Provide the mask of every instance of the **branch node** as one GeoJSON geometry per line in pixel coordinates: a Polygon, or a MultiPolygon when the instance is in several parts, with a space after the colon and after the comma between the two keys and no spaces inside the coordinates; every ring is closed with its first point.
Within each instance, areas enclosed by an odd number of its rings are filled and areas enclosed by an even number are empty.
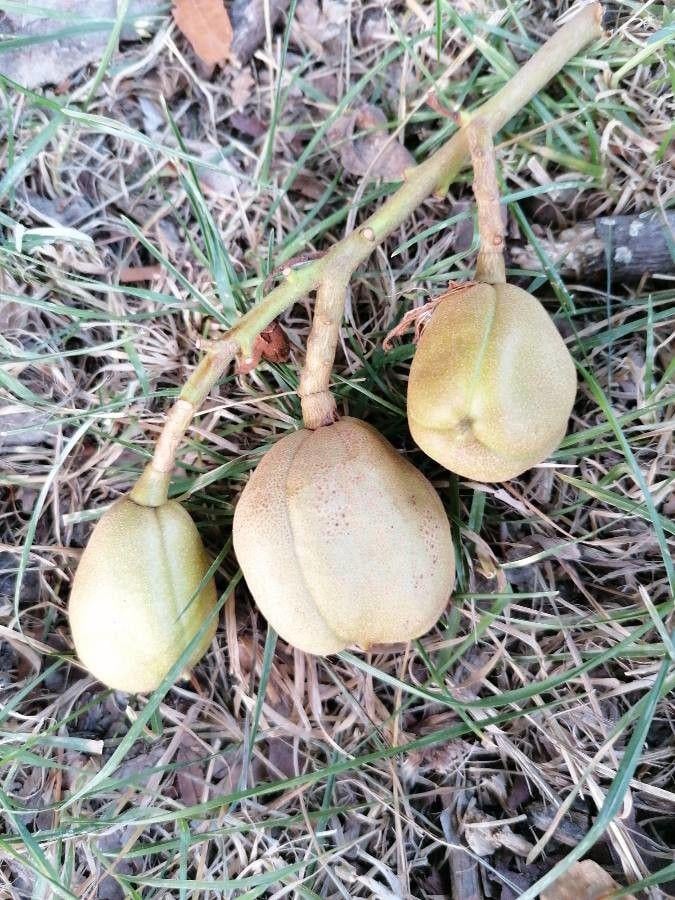
{"type": "Polygon", "coordinates": [[[261,355],[255,354],[257,355],[244,357],[242,356],[238,357],[235,367],[235,373],[238,375],[244,375],[248,374],[256,368],[260,362],[261,358],[261,355]]]}
{"type": "Polygon", "coordinates": [[[468,126],[472,118],[471,114],[461,108],[457,108],[451,112],[451,118],[459,128],[464,128],[468,126]]]}

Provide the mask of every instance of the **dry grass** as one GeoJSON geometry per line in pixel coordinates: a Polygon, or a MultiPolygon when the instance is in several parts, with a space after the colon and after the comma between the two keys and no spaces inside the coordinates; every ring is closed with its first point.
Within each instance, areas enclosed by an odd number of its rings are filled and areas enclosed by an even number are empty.
{"type": "MultiPolygon", "coordinates": [[[[472,268],[468,175],[453,186],[447,201],[429,202],[354,278],[335,381],[342,408],[375,424],[435,482],[452,518],[460,563],[457,598],[434,631],[410,647],[316,660],[277,642],[251,604],[228,543],[218,569],[224,605],[217,639],[190,681],[145,698],[107,693],[74,662],[64,610],[75,565],[94,519],[131,484],[149,454],[167,405],[195,363],[199,339],[218,335],[233,311],[259,296],[269,272],[298,253],[326,249],[391,187],[345,175],[329,125],[356,100],[378,105],[420,158],[454,127],[424,102],[433,88],[447,106],[472,105],[502,83],[508,67],[548,34],[563,4],[482,2],[385,4],[300,1],[289,36],[281,27],[243,70],[205,75],[167,19],[151,43],[122,45],[84,109],[97,69],[81,69],[49,104],[6,83],[2,92],[2,179],[0,431],[2,436],[0,622],[0,897],[417,897],[519,897],[577,846],[626,885],[649,879],[639,896],[662,897],[671,879],[675,765],[670,630],[673,571],[666,542],[672,535],[672,273],[635,286],[562,284],[553,258],[543,259],[548,274],[513,269],[513,278],[537,288],[585,370],[569,436],[552,460],[507,485],[467,484],[438,468],[413,447],[405,424],[405,382],[413,348],[409,338],[385,354],[381,340],[403,313],[472,268]],[[198,169],[201,194],[187,176],[161,96],[190,156],[216,164],[198,169]],[[434,21],[442,13],[440,63],[434,21]]],[[[544,239],[592,214],[665,210],[672,201],[673,50],[662,37],[674,19],[663,4],[623,2],[602,47],[575,63],[501,132],[500,164],[510,209],[509,242],[544,254],[544,239]],[[564,194],[551,195],[551,182],[566,181],[564,194]]],[[[234,502],[264,448],[300,421],[297,381],[310,307],[300,304],[282,320],[293,347],[292,361],[228,379],[205,403],[183,449],[173,494],[184,499],[214,555],[228,542],[234,502]]]]}

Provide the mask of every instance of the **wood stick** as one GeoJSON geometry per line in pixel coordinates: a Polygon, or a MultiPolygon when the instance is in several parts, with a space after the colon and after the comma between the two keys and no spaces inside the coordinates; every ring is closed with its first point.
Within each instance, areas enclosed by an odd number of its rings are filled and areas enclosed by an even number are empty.
{"type": "MultiPolygon", "coordinates": [[[[633,284],[644,278],[659,277],[672,278],[675,273],[675,212],[663,213],[657,209],[637,215],[604,216],[595,220],[581,222],[552,236],[540,239],[540,243],[563,277],[586,283],[605,281],[607,271],[611,272],[613,284],[633,284]]],[[[533,247],[509,248],[509,256],[518,267],[536,270],[541,269],[541,263],[533,247]]]]}

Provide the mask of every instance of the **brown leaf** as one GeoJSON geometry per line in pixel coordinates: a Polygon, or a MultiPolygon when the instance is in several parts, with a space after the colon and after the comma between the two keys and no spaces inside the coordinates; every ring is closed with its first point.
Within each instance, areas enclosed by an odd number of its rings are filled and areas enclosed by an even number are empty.
{"type": "Polygon", "coordinates": [[[386,127],[386,119],[381,110],[366,103],[357,110],[349,115],[342,117],[334,124],[329,133],[330,139],[340,142],[339,150],[342,165],[350,174],[363,176],[367,173],[372,177],[381,177],[389,181],[403,180],[405,170],[415,165],[412,155],[399,141],[391,139],[386,127]]]}
{"type": "Polygon", "coordinates": [[[237,374],[246,374],[256,368],[262,358],[269,362],[281,363],[288,361],[290,350],[288,338],[279,323],[273,322],[264,329],[254,341],[252,356],[250,360],[240,362],[237,366],[237,374]]]}
{"type": "Polygon", "coordinates": [[[325,185],[317,178],[308,174],[300,174],[295,179],[293,183],[293,189],[311,200],[318,200],[322,195],[325,189],[325,185]]]}
{"type": "Polygon", "coordinates": [[[176,0],[172,11],[175,23],[189,42],[197,55],[208,66],[224,63],[229,56],[233,35],[233,31],[228,14],[221,0],[176,0]]]}
{"type": "Polygon", "coordinates": [[[294,760],[293,743],[286,738],[269,737],[267,741],[267,746],[264,752],[253,760],[252,768],[254,777],[256,782],[270,778],[277,778],[281,776],[292,778],[297,774],[295,769],[294,760]]]}
{"type": "MultiPolygon", "coordinates": [[[[601,900],[621,886],[593,860],[586,860],[574,864],[545,891],[541,893],[541,900],[601,900]]],[[[633,895],[625,895],[625,900],[637,900],[633,895]]]]}
{"type": "Polygon", "coordinates": [[[179,765],[176,771],[176,792],[178,798],[184,806],[189,807],[199,804],[203,800],[204,774],[198,761],[200,755],[182,745],[176,755],[176,761],[179,765]]]}
{"type": "Polygon", "coordinates": [[[240,71],[233,77],[230,83],[230,100],[234,109],[242,109],[250,99],[255,85],[255,81],[248,68],[240,71]]]}
{"type": "Polygon", "coordinates": [[[288,339],[283,329],[277,322],[273,322],[262,331],[256,343],[260,342],[259,345],[263,359],[269,362],[282,363],[287,361],[289,357],[290,348],[288,339]]]}
{"type": "MultiPolygon", "coordinates": [[[[560,819],[552,835],[553,839],[562,844],[572,847],[576,846],[584,836],[586,828],[585,813],[574,809],[560,819]]],[[[541,831],[547,831],[553,823],[556,811],[554,807],[548,807],[542,803],[534,803],[528,802],[526,812],[529,821],[534,828],[541,831]]],[[[528,793],[528,799],[532,795],[528,793]]]]}

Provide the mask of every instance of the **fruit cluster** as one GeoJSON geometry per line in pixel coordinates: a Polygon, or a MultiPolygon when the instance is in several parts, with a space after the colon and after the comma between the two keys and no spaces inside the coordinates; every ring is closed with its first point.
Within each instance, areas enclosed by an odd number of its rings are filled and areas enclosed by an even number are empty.
{"type": "Polygon", "coordinates": [[[328,387],[349,276],[360,260],[429,194],[445,187],[469,151],[472,160],[481,244],[474,281],[454,286],[430,305],[410,370],[407,416],[414,441],[432,458],[464,478],[490,482],[513,478],[548,457],[564,436],[576,391],[575,367],[565,343],[539,301],[520,288],[506,283],[502,230],[492,134],[600,30],[598,4],[592,4],[558,32],[502,91],[466,122],[447,145],[410,173],[405,183],[362,228],[298,277],[294,272],[230,332],[220,351],[202,361],[170,414],[152,462],[129,495],[114,503],[97,524],[77,570],[70,599],[70,618],[75,647],[83,663],[104,683],[127,692],[155,689],[185,656],[188,669],[204,654],[215,631],[217,598],[208,558],[189,513],[166,496],[177,445],[194,412],[235,353],[246,363],[252,337],[302,292],[317,288],[316,309],[300,386],[305,427],[279,440],[265,455],[243,491],[234,513],[233,538],[236,556],[252,595],[274,629],[291,644],[312,654],[331,654],[353,645],[365,650],[376,644],[406,641],[428,632],[446,607],[454,585],[454,554],[450,525],[440,499],[430,482],[370,425],[349,417],[340,418],[328,387]]]}

